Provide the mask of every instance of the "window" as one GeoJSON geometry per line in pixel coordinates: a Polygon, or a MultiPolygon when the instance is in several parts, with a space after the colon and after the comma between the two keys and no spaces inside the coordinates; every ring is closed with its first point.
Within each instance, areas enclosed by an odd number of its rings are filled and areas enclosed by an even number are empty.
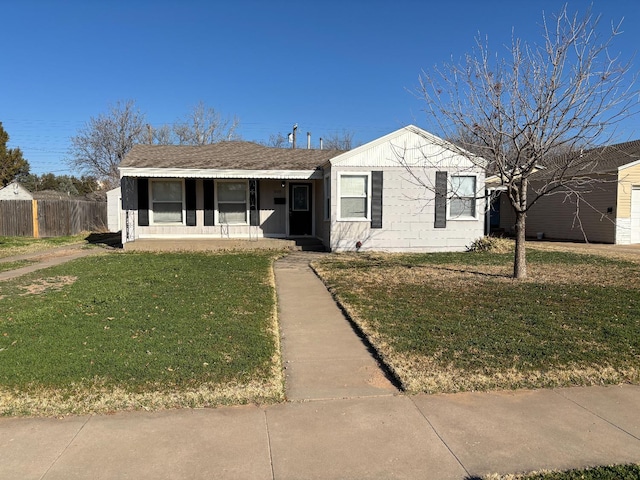
{"type": "Polygon", "coordinates": [[[182,223],[183,219],[183,182],[180,180],[151,180],[151,200],[152,222],[155,224],[165,224],[182,223]]]}
{"type": "Polygon", "coordinates": [[[476,176],[451,176],[451,197],[449,203],[449,218],[475,218],[476,214],[476,176]]]}
{"type": "Polygon", "coordinates": [[[294,211],[309,211],[309,185],[292,185],[292,197],[293,195],[291,210],[294,211]]]}
{"type": "Polygon", "coordinates": [[[341,219],[354,219],[367,220],[369,217],[369,201],[368,197],[369,189],[369,176],[365,174],[344,174],[340,176],[340,215],[341,219]]]}
{"type": "Polygon", "coordinates": [[[222,181],[217,183],[217,199],[218,223],[227,224],[247,224],[247,198],[248,190],[246,181],[222,181]]]}
{"type": "Polygon", "coordinates": [[[330,220],[331,216],[331,191],[330,176],[326,175],[324,178],[324,220],[330,220]]]}

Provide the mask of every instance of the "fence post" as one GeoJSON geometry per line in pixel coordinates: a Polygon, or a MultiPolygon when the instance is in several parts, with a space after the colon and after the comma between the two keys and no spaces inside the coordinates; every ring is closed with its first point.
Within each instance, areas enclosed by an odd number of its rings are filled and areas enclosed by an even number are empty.
{"type": "Polygon", "coordinates": [[[38,201],[34,199],[32,201],[32,210],[33,232],[33,237],[37,239],[38,237],[39,239],[38,212],[38,201]]]}

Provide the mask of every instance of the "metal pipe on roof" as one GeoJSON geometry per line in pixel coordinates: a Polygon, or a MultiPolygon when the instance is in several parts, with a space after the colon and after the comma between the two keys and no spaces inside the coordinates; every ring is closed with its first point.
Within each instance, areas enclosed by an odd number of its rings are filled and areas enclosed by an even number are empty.
{"type": "Polygon", "coordinates": [[[307,132],[307,149],[311,149],[311,132],[307,132]]]}

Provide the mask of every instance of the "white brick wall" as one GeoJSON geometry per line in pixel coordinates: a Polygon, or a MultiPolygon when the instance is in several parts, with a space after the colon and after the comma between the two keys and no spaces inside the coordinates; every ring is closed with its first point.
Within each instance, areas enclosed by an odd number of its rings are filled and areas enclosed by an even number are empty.
{"type": "Polygon", "coordinates": [[[617,218],[615,228],[615,243],[621,245],[627,245],[631,243],[631,218],[617,218]]]}
{"type": "MultiPolygon", "coordinates": [[[[476,239],[484,235],[484,199],[477,200],[477,220],[454,220],[448,219],[446,229],[434,228],[435,207],[434,202],[435,194],[431,189],[418,186],[409,180],[410,174],[402,167],[385,168],[383,176],[383,229],[370,229],[370,222],[351,222],[338,220],[338,178],[341,173],[352,171],[363,172],[362,166],[352,167],[332,168],[332,187],[335,194],[332,199],[331,244],[332,251],[356,251],[356,242],[363,242],[360,251],[415,252],[442,251],[462,251],[476,239]]],[[[435,170],[425,173],[424,184],[431,185],[435,179],[435,170]]],[[[482,174],[478,172],[478,185],[482,185],[484,180],[482,174]]],[[[450,174],[455,174],[458,170],[449,170],[450,174]]]]}

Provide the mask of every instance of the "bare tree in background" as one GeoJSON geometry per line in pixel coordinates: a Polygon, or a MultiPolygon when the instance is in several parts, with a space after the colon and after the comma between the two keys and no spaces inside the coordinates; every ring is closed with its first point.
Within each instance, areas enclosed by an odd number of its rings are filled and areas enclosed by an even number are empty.
{"type": "Polygon", "coordinates": [[[275,134],[270,134],[269,139],[265,142],[262,143],[266,146],[278,148],[289,148],[289,142],[288,137],[280,133],[275,134]]]}
{"type": "Polygon", "coordinates": [[[155,128],[148,126],[150,133],[148,136],[148,144],[165,145],[172,145],[176,143],[173,132],[173,127],[166,124],[164,124],[159,127],[155,128]]]}
{"type": "Polygon", "coordinates": [[[543,17],[541,43],[528,44],[514,37],[504,56],[492,53],[486,41],[477,40],[477,50],[458,63],[445,64],[429,73],[423,72],[420,78],[419,94],[426,102],[426,112],[445,138],[454,139],[460,147],[458,152],[476,163],[480,155],[498,179],[500,186],[507,194],[516,216],[516,246],[514,260],[514,278],[527,277],[525,247],[525,223],[528,210],[542,197],[561,191],[585,192],[588,185],[595,181],[591,175],[595,168],[593,157],[582,155],[585,149],[612,142],[616,124],[637,111],[638,94],[635,90],[635,74],[629,78],[631,64],[623,61],[611,50],[612,42],[621,32],[621,24],[613,24],[605,35],[601,36],[600,16],[593,15],[590,10],[583,16],[569,14],[566,6],[551,18],[543,17]]]}
{"type": "Polygon", "coordinates": [[[184,119],[175,123],[173,129],[178,144],[183,145],[204,145],[211,144],[226,140],[233,140],[237,139],[236,131],[239,125],[239,120],[235,117],[228,119],[223,118],[214,108],[208,107],[201,100],[184,119]]]}
{"type": "Polygon", "coordinates": [[[345,129],[341,132],[334,132],[323,138],[323,148],[329,150],[340,150],[345,151],[350,150],[356,146],[354,143],[354,133],[345,129]]]}
{"type": "Polygon", "coordinates": [[[84,173],[95,177],[104,182],[107,188],[112,188],[119,185],[119,175],[118,166],[124,157],[136,143],[143,143],[146,130],[145,118],[137,109],[133,100],[118,102],[110,107],[108,113],[92,117],[84,127],[80,129],[76,136],[71,137],[71,144],[68,162],[70,166],[84,173]]]}

